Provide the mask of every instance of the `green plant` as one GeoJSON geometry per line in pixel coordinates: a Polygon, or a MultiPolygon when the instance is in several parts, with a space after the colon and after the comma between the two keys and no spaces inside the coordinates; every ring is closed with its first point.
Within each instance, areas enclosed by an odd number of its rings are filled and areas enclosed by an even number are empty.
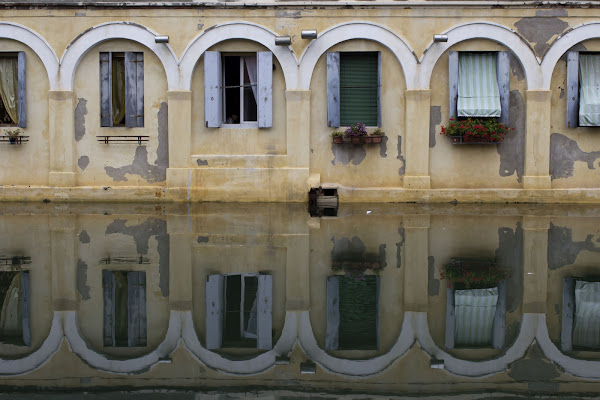
{"type": "Polygon", "coordinates": [[[372,136],[385,136],[385,132],[384,132],[379,128],[374,131],[374,132],[369,135],[372,136]]]}
{"type": "Polygon", "coordinates": [[[366,136],[368,135],[365,124],[358,122],[346,128],[344,135],[349,138],[354,137],[361,137],[366,136]]]}
{"type": "Polygon", "coordinates": [[[11,138],[15,138],[20,135],[21,131],[21,130],[17,128],[18,129],[10,130],[5,130],[4,133],[11,138]]]}
{"type": "Polygon", "coordinates": [[[342,137],[344,136],[344,132],[338,131],[333,131],[331,134],[332,137],[342,137]]]}
{"type": "Polygon", "coordinates": [[[500,122],[495,118],[471,118],[454,120],[456,119],[452,118],[451,117],[447,126],[442,126],[440,134],[446,136],[485,139],[494,142],[499,142],[503,140],[505,136],[511,129],[506,125],[500,122]]]}
{"type": "Polygon", "coordinates": [[[461,282],[468,288],[472,286],[483,287],[487,287],[492,286],[509,277],[508,271],[500,267],[494,263],[481,263],[479,262],[471,263],[467,261],[453,262],[443,267],[440,274],[442,279],[446,280],[450,283],[461,282]]]}

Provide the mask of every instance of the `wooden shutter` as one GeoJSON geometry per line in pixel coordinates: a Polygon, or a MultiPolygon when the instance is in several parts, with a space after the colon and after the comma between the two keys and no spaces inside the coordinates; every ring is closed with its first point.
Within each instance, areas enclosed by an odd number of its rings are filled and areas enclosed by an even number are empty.
{"type": "Polygon", "coordinates": [[[127,273],[128,297],[128,302],[127,306],[128,314],[128,347],[139,346],[146,346],[147,342],[147,330],[146,325],[147,321],[146,312],[146,275],[144,271],[133,271],[127,273]]]}
{"type": "Polygon", "coordinates": [[[205,123],[206,127],[220,127],[223,121],[222,84],[222,69],[221,56],[220,52],[207,51],[204,55],[204,91],[205,113],[205,123]]]}
{"type": "Polygon", "coordinates": [[[30,314],[30,286],[29,271],[22,271],[21,274],[21,305],[22,321],[23,341],[26,346],[31,346],[30,314]]]}
{"type": "Polygon", "coordinates": [[[568,51],[567,56],[567,127],[578,127],[579,125],[578,117],[579,109],[579,52],[575,51],[568,51]]]}
{"type": "Polygon", "coordinates": [[[504,347],[506,326],[506,283],[507,282],[503,281],[498,284],[498,298],[492,326],[492,347],[496,349],[501,349],[504,347]]]}
{"type": "Polygon", "coordinates": [[[18,117],[19,121],[18,126],[22,128],[26,128],[26,122],[27,118],[26,113],[26,107],[27,103],[26,98],[26,56],[24,52],[18,52],[18,117]]]}
{"type": "Polygon", "coordinates": [[[574,322],[575,298],[575,278],[568,277],[564,279],[563,287],[562,304],[561,329],[561,350],[564,352],[572,351],[573,326],[574,322]]]}
{"type": "Polygon", "coordinates": [[[144,123],[144,91],[143,87],[144,83],[143,66],[143,53],[139,52],[125,52],[125,90],[126,102],[125,125],[128,127],[143,127],[144,123]]]}
{"type": "Polygon", "coordinates": [[[349,126],[357,122],[366,124],[368,126],[375,126],[379,123],[378,118],[379,113],[378,109],[379,83],[378,71],[379,53],[375,52],[345,52],[340,54],[340,74],[339,85],[340,95],[339,99],[340,109],[340,120],[339,122],[341,126],[349,126]]]}
{"type": "Polygon", "coordinates": [[[257,348],[260,349],[270,350],[272,347],[272,275],[259,275],[258,278],[257,311],[257,348]]]}
{"type": "Polygon", "coordinates": [[[340,56],[339,52],[327,52],[327,109],[328,127],[340,127],[340,56]]]}
{"type": "Polygon", "coordinates": [[[458,114],[457,111],[458,85],[459,77],[458,56],[458,52],[451,51],[449,54],[448,64],[449,72],[448,80],[449,84],[449,118],[456,118],[458,114]]]}
{"type": "Polygon", "coordinates": [[[326,301],[327,307],[327,322],[326,329],[325,350],[337,350],[339,346],[339,333],[340,321],[339,298],[339,277],[337,276],[327,277],[326,301]]]}
{"type": "Polygon", "coordinates": [[[116,346],[115,337],[115,281],[113,272],[108,270],[103,270],[102,273],[103,296],[104,336],[104,346],[116,346]]]}
{"type": "Polygon", "coordinates": [[[446,317],[445,326],[446,324],[445,333],[445,345],[446,349],[453,349],[455,344],[455,328],[456,324],[455,311],[455,290],[453,286],[446,289],[446,317]]]}
{"type": "Polygon", "coordinates": [[[207,277],[206,286],[206,349],[219,349],[222,345],[224,314],[224,277],[220,275],[211,275],[207,277]]]}
{"type": "Polygon", "coordinates": [[[100,52],[100,99],[101,121],[101,127],[113,127],[112,110],[112,72],[112,58],[110,52],[100,52]]]}
{"type": "Polygon", "coordinates": [[[501,107],[501,114],[498,121],[507,125],[509,121],[509,107],[510,85],[510,52],[503,51],[497,53],[497,79],[498,83],[501,107]]]}
{"type": "Polygon", "coordinates": [[[268,52],[257,52],[257,100],[258,128],[271,128],[272,126],[273,113],[272,94],[273,91],[272,86],[273,65],[271,52],[267,51],[268,52]]]}

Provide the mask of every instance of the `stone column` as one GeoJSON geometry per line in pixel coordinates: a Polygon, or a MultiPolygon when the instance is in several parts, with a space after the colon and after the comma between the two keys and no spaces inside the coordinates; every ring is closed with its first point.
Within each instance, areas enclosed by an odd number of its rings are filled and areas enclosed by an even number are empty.
{"type": "Polygon", "coordinates": [[[549,174],[550,150],[551,90],[526,90],[526,114],[527,116],[525,142],[525,173],[523,179],[523,185],[524,189],[551,189],[551,180],[549,174]]]}
{"type": "Polygon", "coordinates": [[[50,162],[49,185],[60,187],[71,187],[75,185],[74,162],[74,119],[75,95],[73,91],[63,90],[49,90],[49,150],[50,162]]]}
{"type": "Polygon", "coordinates": [[[405,117],[405,127],[404,131],[405,145],[404,154],[406,162],[404,180],[404,188],[411,189],[428,189],[432,186],[430,185],[429,166],[429,138],[430,104],[431,90],[405,90],[405,104],[406,108],[405,117]]]}
{"type": "Polygon", "coordinates": [[[167,229],[169,233],[169,242],[170,246],[169,257],[169,305],[171,310],[191,310],[193,290],[192,283],[192,255],[193,253],[191,243],[193,237],[193,233],[190,229],[188,215],[181,216],[169,215],[167,218],[167,229]]]}
{"type": "MultiPolygon", "coordinates": [[[[290,168],[305,170],[303,171],[297,171],[293,176],[299,181],[293,186],[296,187],[299,195],[304,196],[306,201],[308,192],[311,187],[320,187],[320,173],[312,174],[309,179],[310,134],[310,103],[311,90],[286,90],[286,119],[287,165],[290,168]]],[[[274,120],[278,117],[275,115],[274,120]]]]}
{"type": "Polygon", "coordinates": [[[404,251],[405,256],[404,287],[404,305],[406,311],[423,312],[427,312],[428,304],[428,260],[429,252],[428,248],[430,219],[430,215],[404,215],[404,225],[403,223],[405,236],[404,251]]]}
{"type": "Polygon", "coordinates": [[[286,275],[286,311],[306,311],[310,310],[310,284],[309,261],[310,246],[309,241],[309,235],[289,235],[287,242],[286,275]]]}
{"type": "Polygon", "coordinates": [[[78,299],[76,289],[76,263],[75,242],[76,238],[75,225],[75,216],[51,216],[49,222],[50,228],[52,274],[52,293],[53,309],[56,311],[77,310],[78,299]]]}
{"type": "Polygon", "coordinates": [[[190,166],[191,138],[192,104],[192,91],[167,91],[168,107],[168,132],[169,154],[169,167],[167,170],[167,187],[188,187],[190,166]]]}
{"type": "Polygon", "coordinates": [[[524,287],[523,304],[523,313],[546,313],[547,286],[548,266],[547,251],[548,253],[548,231],[550,223],[549,218],[545,217],[525,216],[523,219],[523,258],[524,272],[523,283],[524,287]]]}

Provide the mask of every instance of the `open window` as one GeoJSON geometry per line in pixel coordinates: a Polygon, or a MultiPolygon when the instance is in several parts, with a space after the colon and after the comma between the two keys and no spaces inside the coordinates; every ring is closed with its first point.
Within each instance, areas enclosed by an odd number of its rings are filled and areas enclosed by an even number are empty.
{"type": "Polygon", "coordinates": [[[272,127],[272,85],[273,65],[271,52],[260,52],[242,55],[229,54],[211,51],[207,51],[204,55],[205,120],[206,127],[249,127],[268,128],[272,127]]]}
{"type": "Polygon", "coordinates": [[[211,275],[207,277],[206,286],[206,348],[211,349],[217,349],[225,347],[254,347],[267,350],[272,349],[272,275],[249,273],[247,274],[211,275]]]}
{"type": "Polygon", "coordinates": [[[570,277],[564,279],[563,292],[563,299],[561,325],[561,351],[584,350],[600,350],[600,282],[596,281],[587,281],[570,277]]]}
{"type": "Polygon", "coordinates": [[[369,126],[381,126],[381,52],[327,52],[327,114],[329,127],[349,126],[357,122],[363,123],[369,126]]]}
{"type": "Polygon", "coordinates": [[[567,126],[571,127],[586,126],[590,127],[595,126],[600,126],[600,54],[594,53],[580,53],[576,51],[569,51],[567,54],[567,126]]]}
{"type": "Polygon", "coordinates": [[[24,52],[16,53],[0,53],[0,125],[9,126],[18,126],[24,128],[26,127],[26,101],[25,90],[26,86],[25,69],[25,62],[26,58],[24,52]]]}
{"type": "Polygon", "coordinates": [[[30,315],[30,292],[29,271],[1,271],[0,276],[0,342],[8,344],[31,346],[30,315]]]}
{"type": "Polygon", "coordinates": [[[489,117],[498,118],[501,123],[508,124],[509,114],[510,70],[510,52],[458,52],[450,51],[449,56],[449,117],[489,117]]]}
{"type": "Polygon", "coordinates": [[[100,87],[101,127],[115,127],[119,126],[130,127],[144,127],[144,83],[143,52],[100,52],[100,87]]]}
{"type": "Polygon", "coordinates": [[[134,347],[147,345],[146,308],[146,273],[142,271],[119,271],[103,270],[104,335],[104,346],[117,347],[134,347]]]}

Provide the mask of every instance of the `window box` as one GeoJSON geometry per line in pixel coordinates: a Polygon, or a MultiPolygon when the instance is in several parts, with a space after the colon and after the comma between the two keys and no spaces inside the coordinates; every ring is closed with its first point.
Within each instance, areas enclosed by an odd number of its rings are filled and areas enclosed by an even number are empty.
{"type": "Polygon", "coordinates": [[[495,144],[503,141],[510,128],[496,119],[490,118],[461,119],[457,120],[451,118],[446,126],[442,126],[440,134],[450,137],[453,144],[495,144]]]}
{"type": "Polygon", "coordinates": [[[455,136],[451,137],[452,139],[452,144],[496,144],[502,142],[502,139],[496,140],[489,138],[478,137],[470,136],[455,136]]]}

